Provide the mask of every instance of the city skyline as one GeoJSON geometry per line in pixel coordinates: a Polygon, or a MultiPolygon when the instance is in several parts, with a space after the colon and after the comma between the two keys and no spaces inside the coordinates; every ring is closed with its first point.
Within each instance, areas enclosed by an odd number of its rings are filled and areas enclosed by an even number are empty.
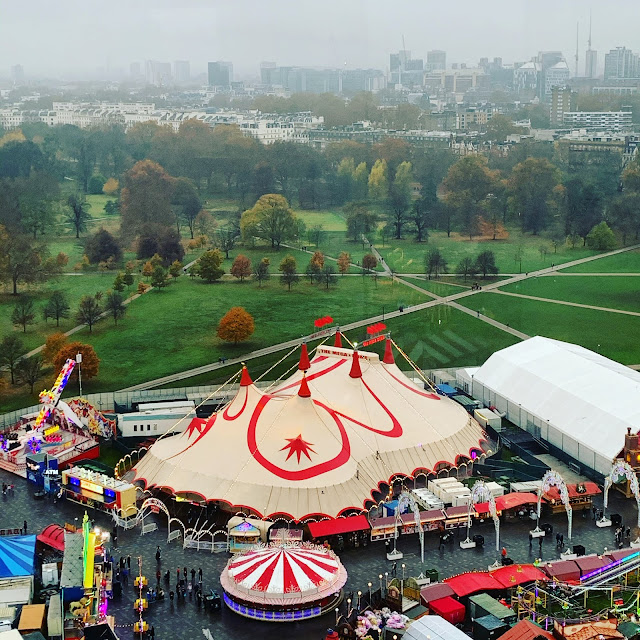
{"type": "MultiPolygon", "coordinates": [[[[133,5],[117,0],[109,7],[113,16],[122,15],[124,20],[104,21],[92,7],[74,0],[64,0],[54,6],[41,0],[34,0],[28,13],[15,4],[3,7],[0,28],[0,59],[6,61],[0,75],[7,76],[12,65],[22,64],[27,76],[74,77],[93,74],[99,69],[128,72],[131,62],[189,60],[192,76],[207,72],[207,62],[226,59],[234,63],[234,74],[240,79],[258,78],[260,61],[271,60],[283,65],[325,68],[376,68],[388,71],[390,53],[406,47],[418,59],[434,48],[447,51],[447,61],[476,65],[480,57],[500,57],[507,63],[528,61],[540,50],[562,50],[571,69],[575,71],[576,23],[580,22],[579,58],[580,76],[584,73],[590,9],[593,18],[592,49],[603,52],[621,45],[635,50],[634,18],[640,17],[640,8],[621,0],[609,3],[606,9],[571,0],[561,4],[548,0],[490,1],[479,12],[476,5],[466,0],[453,7],[414,2],[399,11],[390,11],[387,4],[357,0],[346,5],[330,0],[319,11],[287,0],[278,0],[265,5],[251,0],[220,7],[204,0],[140,2],[133,5]],[[310,33],[309,24],[319,25],[310,33]]],[[[597,59],[601,73],[604,54],[597,59]]]]}

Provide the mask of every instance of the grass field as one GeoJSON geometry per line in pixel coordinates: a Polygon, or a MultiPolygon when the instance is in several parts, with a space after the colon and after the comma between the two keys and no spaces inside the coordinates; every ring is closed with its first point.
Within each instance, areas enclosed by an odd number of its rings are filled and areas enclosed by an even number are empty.
{"type": "MultiPolygon", "coordinates": [[[[386,325],[399,345],[419,367],[424,369],[442,367],[469,366],[482,364],[494,351],[518,342],[516,338],[455,309],[447,307],[436,307],[387,320],[386,325]]],[[[172,383],[167,387],[186,386],[205,384],[221,384],[232,376],[238,369],[237,364],[184,380],[180,383],[172,383]]],[[[285,351],[249,361],[247,365],[252,376],[255,380],[282,358],[285,351]]],[[[297,350],[268,374],[264,379],[276,379],[295,367],[300,356],[297,350]]],[[[364,330],[360,329],[345,333],[351,341],[361,341],[364,337],[364,330]]],[[[410,365],[396,352],[396,362],[401,369],[410,370],[410,365]]],[[[383,342],[366,348],[382,355],[384,347],[383,342]]],[[[308,343],[311,350],[317,342],[308,343]]],[[[332,337],[327,344],[333,344],[332,337]]]]}
{"type": "Polygon", "coordinates": [[[425,290],[433,293],[438,296],[445,297],[465,290],[470,288],[470,285],[462,286],[451,284],[437,280],[430,280],[422,278],[406,277],[404,280],[425,290]]]}
{"type": "Polygon", "coordinates": [[[629,251],[582,264],[567,268],[565,271],[576,273],[640,273],[640,250],[629,251]]]}
{"type": "Polygon", "coordinates": [[[640,277],[608,276],[581,277],[545,276],[505,286],[503,290],[521,294],[554,299],[609,308],[640,312],[640,277]]]}
{"type": "Polygon", "coordinates": [[[635,338],[640,332],[640,317],[629,316],[601,311],[584,309],[499,295],[494,293],[481,293],[460,302],[466,306],[498,320],[531,336],[539,335],[578,344],[624,364],[640,364],[640,344],[635,338]]]}
{"type": "Polygon", "coordinates": [[[495,253],[497,265],[500,273],[520,273],[520,262],[515,260],[518,245],[522,246],[522,273],[532,271],[593,255],[597,252],[582,248],[571,249],[563,246],[555,254],[548,240],[537,236],[523,235],[515,231],[508,240],[471,240],[456,233],[452,233],[450,238],[443,232],[432,232],[427,243],[417,243],[410,239],[397,240],[391,239],[386,242],[387,246],[383,248],[377,241],[376,246],[390,267],[401,273],[425,273],[424,257],[432,248],[439,248],[447,261],[449,271],[454,272],[462,257],[476,257],[481,251],[490,250],[495,253]],[[538,250],[543,244],[549,248],[549,253],[543,258],[538,250]]]}

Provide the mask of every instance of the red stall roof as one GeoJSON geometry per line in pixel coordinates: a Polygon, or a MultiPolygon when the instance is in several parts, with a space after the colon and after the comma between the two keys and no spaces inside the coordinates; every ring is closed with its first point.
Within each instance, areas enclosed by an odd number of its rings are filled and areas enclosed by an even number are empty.
{"type": "Polygon", "coordinates": [[[37,540],[48,546],[60,551],[64,551],[64,530],[60,525],[54,524],[50,524],[37,536],[37,540]]]}
{"type": "Polygon", "coordinates": [[[610,557],[612,561],[620,560],[634,554],[636,554],[639,552],[635,549],[622,549],[620,550],[613,550],[606,553],[606,557],[610,557]]]}
{"type": "Polygon", "coordinates": [[[459,622],[463,622],[466,614],[466,610],[464,605],[450,596],[445,596],[447,597],[432,601],[429,604],[430,613],[438,615],[453,624],[457,624],[459,622]]]}
{"type": "Polygon", "coordinates": [[[451,586],[445,583],[434,583],[422,587],[420,591],[420,598],[422,606],[428,606],[430,602],[454,595],[455,593],[451,586]]]}
{"type": "Polygon", "coordinates": [[[554,637],[551,632],[545,630],[528,620],[522,620],[501,636],[501,640],[536,640],[539,638],[546,638],[550,640],[553,640],[554,637]]]}
{"type": "Polygon", "coordinates": [[[576,580],[576,581],[580,579],[580,569],[574,560],[565,560],[546,564],[544,567],[544,571],[551,577],[561,581],[576,580]]]}
{"type": "MultiPolygon", "coordinates": [[[[587,497],[597,495],[602,492],[596,483],[592,482],[579,483],[584,487],[585,491],[579,492],[577,490],[578,484],[568,484],[567,487],[569,498],[587,497]]],[[[559,501],[560,497],[559,491],[557,487],[551,487],[544,493],[544,498],[548,500],[554,499],[559,501]]]]}
{"type": "Polygon", "coordinates": [[[366,516],[361,515],[344,518],[340,518],[309,523],[309,529],[311,536],[315,538],[365,530],[369,530],[370,526],[366,516]]]}
{"type": "Polygon", "coordinates": [[[458,517],[463,515],[467,515],[468,511],[468,506],[464,505],[460,506],[452,507],[447,507],[445,511],[447,517],[458,517]]]}
{"type": "MultiPolygon", "coordinates": [[[[422,511],[420,513],[420,517],[421,523],[440,521],[445,519],[442,509],[434,509],[436,510],[422,511]]],[[[372,519],[371,524],[372,528],[380,527],[393,526],[395,522],[396,516],[389,516],[385,517],[372,519]]],[[[401,522],[405,524],[410,524],[415,522],[415,517],[412,511],[409,513],[401,514],[400,517],[401,522]]]]}
{"type": "Polygon", "coordinates": [[[503,585],[487,572],[471,572],[461,574],[445,579],[445,582],[451,586],[457,596],[462,597],[482,591],[495,590],[500,590],[504,589],[503,585]]]}
{"type": "Polygon", "coordinates": [[[531,504],[537,504],[537,497],[535,494],[527,492],[513,492],[496,498],[496,505],[499,510],[505,510],[531,504]]]}
{"type": "Polygon", "coordinates": [[[515,564],[497,568],[491,572],[492,577],[496,579],[504,588],[508,588],[535,581],[549,581],[547,575],[532,564],[515,564]]]}
{"type": "Polygon", "coordinates": [[[592,555],[586,556],[579,557],[574,560],[580,569],[582,575],[583,575],[607,565],[611,562],[608,558],[603,558],[596,555],[592,555]]]}

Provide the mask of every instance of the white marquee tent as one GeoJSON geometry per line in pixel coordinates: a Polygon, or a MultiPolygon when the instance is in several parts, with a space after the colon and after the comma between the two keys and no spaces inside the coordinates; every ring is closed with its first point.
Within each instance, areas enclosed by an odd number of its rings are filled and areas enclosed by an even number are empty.
{"type": "Polygon", "coordinates": [[[389,342],[383,361],[374,353],[321,345],[310,364],[304,347],[298,371],[268,394],[255,387],[245,367],[238,394],[226,407],[206,420],[194,419],[183,433],[158,440],[135,467],[135,479],[143,481],[147,487],[161,488],[176,494],[197,494],[203,499],[226,503],[234,511],[246,508],[260,516],[281,516],[298,521],[310,517],[336,517],[348,510],[361,510],[372,504],[372,492],[398,475],[408,476],[457,464],[483,454],[484,432],[461,406],[447,398],[421,389],[409,380],[395,364],[389,342]]]}
{"type": "Polygon", "coordinates": [[[636,434],[640,429],[640,373],[580,346],[543,337],[535,337],[496,352],[479,368],[472,371],[472,396],[506,414],[508,419],[577,460],[581,466],[590,468],[605,476],[609,473],[613,459],[619,455],[624,445],[627,426],[636,434]]]}

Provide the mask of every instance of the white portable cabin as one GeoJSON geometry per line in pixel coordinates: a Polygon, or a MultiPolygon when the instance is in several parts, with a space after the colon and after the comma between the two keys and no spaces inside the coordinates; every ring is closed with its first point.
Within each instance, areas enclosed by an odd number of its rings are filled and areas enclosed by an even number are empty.
{"type": "Polygon", "coordinates": [[[502,431],[502,421],[501,417],[488,408],[474,409],[474,417],[481,426],[486,428],[488,425],[497,432],[502,431]]]}
{"type": "Polygon", "coordinates": [[[151,403],[139,405],[139,411],[125,414],[117,414],[117,424],[122,437],[158,437],[169,432],[178,433],[184,431],[195,414],[195,405],[193,401],[176,401],[178,402],[151,403]]]}

